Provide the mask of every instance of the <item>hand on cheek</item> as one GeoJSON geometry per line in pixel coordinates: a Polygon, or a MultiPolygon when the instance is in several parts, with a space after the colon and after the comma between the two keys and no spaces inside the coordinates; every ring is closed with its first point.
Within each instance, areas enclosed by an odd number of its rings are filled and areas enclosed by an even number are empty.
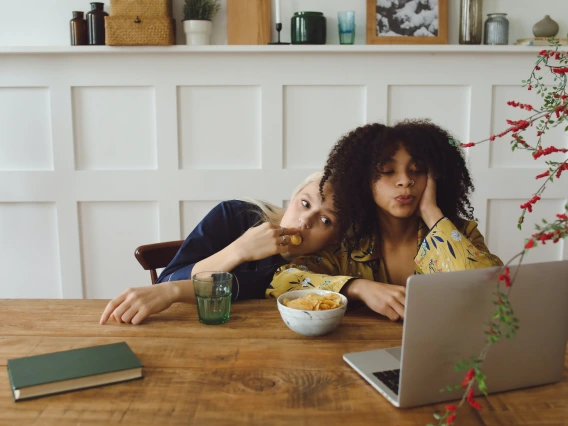
{"type": "Polygon", "coordinates": [[[426,186],[421,198],[419,206],[419,213],[428,227],[432,228],[437,221],[443,218],[443,214],[437,205],[436,200],[436,182],[433,176],[429,173],[426,186]]]}

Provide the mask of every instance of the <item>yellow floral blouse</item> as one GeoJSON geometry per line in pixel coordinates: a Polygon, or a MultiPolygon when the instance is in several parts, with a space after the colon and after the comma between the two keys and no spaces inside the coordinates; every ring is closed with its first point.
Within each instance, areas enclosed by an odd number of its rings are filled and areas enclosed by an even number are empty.
{"type": "MultiPolygon", "coordinates": [[[[283,293],[294,290],[315,288],[339,292],[349,280],[360,278],[389,284],[388,275],[384,264],[380,258],[380,253],[375,248],[375,236],[363,240],[359,248],[349,251],[344,244],[316,254],[297,257],[293,263],[282,266],[276,272],[266,292],[267,297],[276,298],[283,293]]],[[[491,254],[485,244],[476,222],[460,220],[457,226],[447,218],[442,218],[430,231],[421,220],[417,237],[418,252],[414,259],[415,263],[415,274],[425,274],[481,268],[503,265],[502,261],[496,256],[491,254]]]]}

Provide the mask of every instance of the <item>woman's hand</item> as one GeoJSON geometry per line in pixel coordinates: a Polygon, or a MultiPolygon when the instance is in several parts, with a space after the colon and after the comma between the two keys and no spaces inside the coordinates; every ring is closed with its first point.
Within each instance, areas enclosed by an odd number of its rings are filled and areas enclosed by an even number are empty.
{"type": "Polygon", "coordinates": [[[237,252],[242,256],[241,262],[251,261],[263,259],[279,253],[284,253],[288,251],[288,246],[290,243],[290,236],[299,233],[296,229],[280,227],[269,223],[262,223],[264,224],[249,229],[239,238],[232,244],[237,248],[237,252]]]}
{"type": "Polygon", "coordinates": [[[438,221],[444,217],[436,202],[436,182],[433,176],[429,173],[428,177],[426,187],[422,195],[419,206],[419,213],[422,218],[428,227],[432,228],[438,221]]]}
{"type": "Polygon", "coordinates": [[[404,312],[406,288],[402,286],[387,284],[361,279],[357,279],[347,285],[346,296],[363,301],[369,308],[378,313],[387,317],[392,321],[396,321],[404,317],[404,312]]]}
{"type": "Polygon", "coordinates": [[[170,307],[178,299],[177,282],[168,282],[144,287],[132,288],[127,289],[117,297],[108,303],[101,317],[100,322],[101,325],[106,323],[111,316],[118,322],[138,324],[147,317],[160,312],[170,307]]]}

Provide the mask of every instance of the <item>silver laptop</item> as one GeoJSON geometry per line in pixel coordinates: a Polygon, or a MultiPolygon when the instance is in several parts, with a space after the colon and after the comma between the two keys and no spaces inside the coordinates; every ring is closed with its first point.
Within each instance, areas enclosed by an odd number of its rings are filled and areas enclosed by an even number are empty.
{"type": "MultiPolygon", "coordinates": [[[[466,372],[456,372],[454,367],[457,362],[477,354],[484,346],[486,325],[495,310],[494,303],[497,277],[502,267],[412,276],[407,281],[406,303],[402,347],[344,354],[344,360],[396,407],[409,407],[462,398],[463,390],[440,392],[445,386],[460,384],[466,372]]],[[[568,337],[568,260],[520,265],[510,296],[514,314],[520,321],[515,338],[503,340],[491,346],[482,369],[490,393],[556,382],[562,377],[568,337]]],[[[511,278],[515,274],[517,267],[511,267],[511,278]]]]}

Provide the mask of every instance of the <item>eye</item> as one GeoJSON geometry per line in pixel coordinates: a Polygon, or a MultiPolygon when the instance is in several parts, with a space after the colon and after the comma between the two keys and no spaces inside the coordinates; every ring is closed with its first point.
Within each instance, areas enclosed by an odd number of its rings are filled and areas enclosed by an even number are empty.
{"type": "Polygon", "coordinates": [[[427,170],[419,168],[421,169],[412,170],[411,172],[417,174],[422,174],[427,172],[425,171],[427,170]]]}
{"type": "Polygon", "coordinates": [[[310,204],[307,200],[303,200],[302,198],[301,203],[305,208],[310,208],[310,204]]]}
{"type": "Polygon", "coordinates": [[[331,220],[329,218],[325,217],[321,217],[321,220],[324,225],[328,226],[332,224],[331,220]]]}
{"type": "Polygon", "coordinates": [[[379,171],[379,174],[392,174],[395,172],[392,170],[382,170],[384,171],[379,171]]]}

